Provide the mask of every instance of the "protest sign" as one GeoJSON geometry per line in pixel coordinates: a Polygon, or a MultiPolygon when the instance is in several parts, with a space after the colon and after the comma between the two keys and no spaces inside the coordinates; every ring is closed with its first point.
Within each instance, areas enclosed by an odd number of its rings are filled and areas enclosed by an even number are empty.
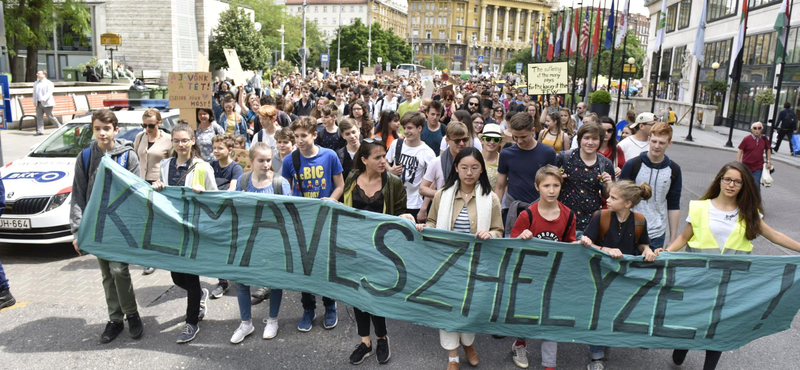
{"type": "Polygon", "coordinates": [[[395,71],[397,76],[402,77],[409,77],[409,70],[403,69],[396,69],[395,71]]]}
{"type": "Polygon", "coordinates": [[[565,94],[569,92],[568,75],[568,62],[554,62],[552,63],[533,63],[528,65],[528,94],[533,95],[558,94],[565,94]]]}
{"type": "Polygon", "coordinates": [[[410,221],[387,215],[356,210],[331,201],[252,193],[209,191],[198,194],[185,187],[168,187],[158,193],[147,183],[105,156],[99,165],[92,194],[84,212],[77,240],[80,248],[100,258],[239,282],[253,286],[265,286],[322,294],[377,315],[451,331],[494,334],[621,347],[678,348],[732,350],[760,337],[788,329],[800,305],[800,286],[796,272],[800,256],[766,256],[665,253],[653,262],[644,262],[641,257],[627,256],[617,260],[593,248],[544,240],[498,239],[478,240],[472,235],[433,229],[418,233],[410,221]]]}
{"type": "Polygon", "coordinates": [[[237,85],[245,85],[247,81],[247,77],[241,66],[237,53],[235,49],[224,49],[223,51],[226,58],[228,65],[228,71],[231,77],[237,85]]]}
{"type": "Polygon", "coordinates": [[[202,53],[198,53],[198,57],[197,66],[196,70],[204,72],[209,71],[210,65],[210,63],[207,57],[202,53]]]}
{"type": "Polygon", "coordinates": [[[242,167],[244,172],[251,171],[252,168],[249,156],[249,151],[246,149],[232,149],[231,156],[232,160],[238,164],[242,167]]]}
{"type": "Polygon", "coordinates": [[[432,98],[434,87],[434,85],[433,81],[429,79],[424,79],[426,80],[423,80],[424,89],[422,97],[422,99],[427,99],[432,98]]]}
{"type": "Polygon", "coordinates": [[[454,90],[454,85],[450,84],[447,85],[443,86],[442,86],[440,90],[440,96],[443,97],[444,97],[449,94],[453,96],[453,98],[455,97],[454,90]]]}
{"type": "Polygon", "coordinates": [[[169,94],[168,103],[170,108],[179,108],[181,118],[186,120],[192,127],[196,129],[196,108],[205,108],[212,109],[213,83],[210,72],[170,72],[168,75],[168,90],[169,94]]]}

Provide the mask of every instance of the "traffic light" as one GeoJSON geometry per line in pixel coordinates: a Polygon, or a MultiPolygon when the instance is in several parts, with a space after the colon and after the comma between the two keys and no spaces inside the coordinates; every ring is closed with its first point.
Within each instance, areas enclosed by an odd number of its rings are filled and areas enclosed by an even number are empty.
{"type": "Polygon", "coordinates": [[[483,65],[481,64],[479,64],[478,69],[478,73],[480,74],[482,73],[483,65]]]}

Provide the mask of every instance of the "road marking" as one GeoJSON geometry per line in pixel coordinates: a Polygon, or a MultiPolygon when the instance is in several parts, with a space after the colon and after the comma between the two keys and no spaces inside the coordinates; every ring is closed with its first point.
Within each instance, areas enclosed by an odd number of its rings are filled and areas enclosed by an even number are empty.
{"type": "Polygon", "coordinates": [[[31,302],[20,302],[18,301],[12,306],[1,309],[0,308],[0,312],[3,312],[25,307],[31,302]]]}

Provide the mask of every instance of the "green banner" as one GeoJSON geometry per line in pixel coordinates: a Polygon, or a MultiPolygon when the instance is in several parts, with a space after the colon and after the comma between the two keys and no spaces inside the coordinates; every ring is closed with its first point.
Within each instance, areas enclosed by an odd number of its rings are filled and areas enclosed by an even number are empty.
{"type": "Polygon", "coordinates": [[[760,337],[788,329],[800,305],[796,269],[800,257],[721,255],[668,253],[649,263],[633,257],[618,259],[580,245],[536,240],[492,239],[480,242],[470,235],[431,229],[418,233],[409,221],[385,215],[359,211],[333,202],[290,197],[228,192],[193,193],[189,188],[171,187],[157,193],[145,182],[104,157],[99,169],[91,199],[84,214],[78,240],[80,248],[102,258],[262,286],[322,294],[372,313],[417,324],[454,331],[495,334],[622,347],[671,348],[732,350],[760,337]]]}

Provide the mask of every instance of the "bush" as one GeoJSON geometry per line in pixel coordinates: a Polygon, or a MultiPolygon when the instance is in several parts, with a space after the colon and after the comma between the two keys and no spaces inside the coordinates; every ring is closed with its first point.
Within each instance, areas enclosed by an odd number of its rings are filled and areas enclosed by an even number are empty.
{"type": "Polygon", "coordinates": [[[611,96],[609,92],[607,90],[601,89],[590,94],[590,102],[594,104],[610,104],[611,102],[611,96]]]}
{"type": "Polygon", "coordinates": [[[275,68],[277,72],[284,76],[288,76],[290,74],[294,72],[295,67],[288,61],[284,60],[279,60],[281,61],[278,61],[275,68]]]}
{"type": "Polygon", "coordinates": [[[771,87],[760,91],[756,94],[754,98],[755,102],[760,105],[765,106],[772,105],[775,101],[775,95],[771,87]]]}

